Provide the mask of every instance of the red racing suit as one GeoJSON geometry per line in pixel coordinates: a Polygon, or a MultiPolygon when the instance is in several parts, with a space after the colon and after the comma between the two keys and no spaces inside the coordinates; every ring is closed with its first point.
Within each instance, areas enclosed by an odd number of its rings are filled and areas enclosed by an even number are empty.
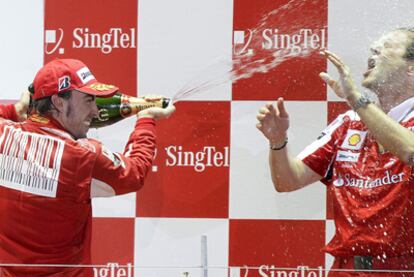
{"type": "MultiPolygon", "coordinates": [[[[376,141],[355,112],[349,111],[337,118],[324,130],[320,138],[302,151],[298,156],[306,165],[323,177],[322,182],[326,184],[333,199],[334,220],[336,227],[336,234],[324,249],[335,257],[372,256],[385,263],[388,258],[414,255],[414,184],[412,167],[404,163],[391,153],[385,151],[376,141]]],[[[414,126],[413,98],[396,107],[389,115],[406,128],[414,126]]],[[[407,269],[406,265],[400,265],[399,269],[407,269]]]]}
{"type": "Polygon", "coordinates": [[[9,119],[9,120],[17,122],[18,120],[18,116],[16,112],[15,106],[12,104],[8,104],[10,105],[0,105],[0,118],[9,119]]]}
{"type": "MultiPolygon", "coordinates": [[[[124,154],[114,153],[105,148],[100,142],[93,139],[74,139],[56,122],[48,118],[34,115],[24,122],[18,123],[3,119],[0,120],[0,264],[90,264],[91,220],[92,222],[91,197],[102,197],[123,194],[139,190],[152,163],[155,149],[155,121],[149,118],[139,119],[127,143],[124,154]]],[[[0,276],[91,276],[91,269],[56,267],[16,267],[4,266],[0,271],[0,276]]]]}

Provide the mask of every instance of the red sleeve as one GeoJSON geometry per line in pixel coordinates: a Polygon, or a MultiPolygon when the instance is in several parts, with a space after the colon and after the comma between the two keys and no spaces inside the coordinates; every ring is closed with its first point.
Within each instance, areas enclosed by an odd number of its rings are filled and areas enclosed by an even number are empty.
{"type": "Polygon", "coordinates": [[[402,126],[409,129],[410,131],[414,132],[414,117],[411,118],[401,123],[402,126]]]}
{"type": "Polygon", "coordinates": [[[6,119],[17,122],[18,120],[18,116],[16,112],[16,110],[14,104],[11,104],[7,105],[0,105],[0,117],[6,119]]]}
{"type": "Polygon", "coordinates": [[[355,112],[350,112],[346,113],[339,116],[324,130],[319,138],[311,144],[304,149],[298,156],[308,167],[321,176],[326,177],[333,162],[336,157],[337,149],[337,145],[339,145],[343,139],[343,135],[347,128],[349,120],[349,114],[355,112]]]}
{"type": "Polygon", "coordinates": [[[101,197],[117,195],[137,191],[143,186],[145,178],[152,164],[154,157],[156,144],[155,125],[155,120],[148,118],[144,118],[138,120],[125,148],[124,154],[114,153],[103,146],[98,151],[92,176],[92,197],[101,197]]]}

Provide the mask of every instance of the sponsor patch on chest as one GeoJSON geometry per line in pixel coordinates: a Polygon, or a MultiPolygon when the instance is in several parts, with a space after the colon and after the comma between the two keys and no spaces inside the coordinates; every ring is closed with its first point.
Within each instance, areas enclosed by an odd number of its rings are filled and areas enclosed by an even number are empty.
{"type": "Polygon", "coordinates": [[[349,151],[339,151],[337,152],[336,161],[343,162],[351,162],[355,163],[357,162],[360,155],[360,153],[356,153],[349,151]]]}
{"type": "Polygon", "coordinates": [[[114,167],[118,167],[121,166],[124,168],[125,168],[125,164],[121,157],[116,153],[114,153],[108,149],[104,146],[102,146],[102,154],[107,158],[113,163],[114,167]]]}
{"type": "Polygon", "coordinates": [[[345,149],[356,150],[360,150],[366,138],[367,133],[366,131],[362,131],[350,129],[347,132],[345,139],[342,144],[341,147],[345,149]]]}
{"type": "Polygon", "coordinates": [[[20,129],[16,129],[7,125],[0,137],[0,186],[36,195],[55,198],[57,193],[61,164],[65,142],[62,140],[48,136],[25,132],[20,129]]]}
{"type": "Polygon", "coordinates": [[[406,176],[404,172],[394,173],[387,171],[382,176],[378,176],[375,178],[359,177],[348,173],[343,175],[338,175],[333,182],[334,187],[353,187],[361,189],[371,189],[383,186],[399,184],[407,180],[406,176]]]}

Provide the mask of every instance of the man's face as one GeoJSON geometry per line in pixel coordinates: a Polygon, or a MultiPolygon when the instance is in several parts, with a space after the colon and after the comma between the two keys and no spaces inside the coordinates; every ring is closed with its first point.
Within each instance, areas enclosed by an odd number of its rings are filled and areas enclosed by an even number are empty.
{"type": "Polygon", "coordinates": [[[404,73],[408,66],[408,61],[403,57],[406,51],[406,49],[409,43],[409,37],[405,31],[397,30],[389,33],[383,36],[371,46],[371,55],[368,61],[368,69],[364,74],[364,78],[362,82],[363,86],[375,92],[384,85],[391,86],[397,82],[401,82],[406,75],[404,73]]]}
{"type": "Polygon", "coordinates": [[[76,138],[85,138],[90,126],[91,120],[98,115],[98,110],[95,101],[95,96],[90,95],[74,90],[70,98],[63,100],[63,109],[59,116],[60,117],[60,121],[63,127],[76,138]]]}

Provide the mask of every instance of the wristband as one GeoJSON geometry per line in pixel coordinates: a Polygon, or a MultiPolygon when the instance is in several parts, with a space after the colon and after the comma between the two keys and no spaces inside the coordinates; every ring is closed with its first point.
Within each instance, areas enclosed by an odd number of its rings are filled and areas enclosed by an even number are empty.
{"type": "Polygon", "coordinates": [[[356,111],[360,108],[364,107],[371,103],[373,103],[373,101],[369,98],[363,95],[362,95],[354,102],[356,103],[351,104],[351,108],[355,111],[356,111]]]}
{"type": "Polygon", "coordinates": [[[273,145],[270,145],[270,149],[276,151],[280,150],[286,147],[286,146],[288,142],[288,138],[286,138],[284,142],[281,146],[277,147],[273,145]]]}

